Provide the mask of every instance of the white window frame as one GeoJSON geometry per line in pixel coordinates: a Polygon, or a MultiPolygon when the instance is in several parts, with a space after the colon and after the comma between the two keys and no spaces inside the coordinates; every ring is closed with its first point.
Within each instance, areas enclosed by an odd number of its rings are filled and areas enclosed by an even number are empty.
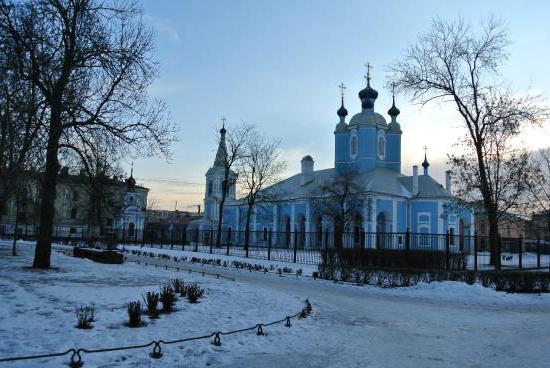
{"type": "Polygon", "coordinates": [[[357,157],[358,153],[358,148],[359,150],[358,144],[358,140],[357,131],[355,130],[354,129],[351,133],[349,143],[349,147],[350,157],[351,159],[355,159],[357,157]],[[355,140],[355,152],[353,152],[352,147],[352,141],[355,140]]]}
{"type": "Polygon", "coordinates": [[[383,131],[379,131],[378,134],[376,144],[376,148],[377,156],[379,160],[384,160],[386,156],[387,146],[387,141],[385,135],[383,131]],[[383,151],[381,155],[380,151],[380,140],[383,140],[384,144],[383,145],[383,151]]]}

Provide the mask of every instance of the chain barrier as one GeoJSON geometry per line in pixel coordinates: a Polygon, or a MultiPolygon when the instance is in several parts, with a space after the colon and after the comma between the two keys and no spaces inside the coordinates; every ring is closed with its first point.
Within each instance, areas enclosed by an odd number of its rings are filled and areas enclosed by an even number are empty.
{"type": "Polygon", "coordinates": [[[305,318],[311,314],[312,310],[312,306],[308,299],[306,299],[304,308],[299,312],[293,315],[274,321],[267,323],[259,323],[251,327],[228,331],[224,332],[218,331],[205,335],[178,339],[174,340],[155,340],[145,344],[97,349],[72,348],[62,352],[46,354],[0,358],[0,363],[27,360],[32,360],[65,356],[71,354],[68,366],[71,368],[79,368],[83,366],[84,362],[82,358],[82,353],[90,354],[148,348],[153,346],[153,350],[148,355],[154,359],[160,359],[163,355],[161,345],[169,345],[204,339],[212,339],[211,344],[215,346],[222,346],[221,336],[225,336],[250,331],[256,331],[256,336],[265,336],[264,328],[270,326],[282,323],[287,327],[291,327],[291,319],[297,318],[300,319],[305,318]]]}

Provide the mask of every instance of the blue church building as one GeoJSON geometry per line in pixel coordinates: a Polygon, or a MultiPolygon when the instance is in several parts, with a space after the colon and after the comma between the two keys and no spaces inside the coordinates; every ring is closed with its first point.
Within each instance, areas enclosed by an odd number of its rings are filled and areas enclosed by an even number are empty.
{"type": "MultiPolygon", "coordinates": [[[[367,86],[358,93],[362,109],[347,121],[348,112],[344,106],[343,92],[340,107],[337,111],[338,120],[334,130],[334,168],[315,170],[313,157],[306,155],[301,162],[301,172],[275,184],[264,190],[277,194],[273,201],[256,206],[252,213],[251,230],[254,244],[260,245],[268,240],[268,234],[276,234],[275,241],[291,247],[296,241],[305,247],[320,242],[324,235],[334,233],[334,220],[328,216],[319,214],[315,209],[316,196],[322,195],[322,187],[340,173],[351,170],[356,173],[362,187],[358,212],[351,221],[346,222],[344,232],[356,235],[350,237],[347,243],[352,246],[373,247],[379,246],[376,236],[356,236],[359,234],[386,234],[392,247],[403,246],[401,233],[426,234],[416,238],[418,242],[433,243],[428,234],[450,234],[453,238],[459,235],[474,235],[474,214],[470,209],[461,207],[451,191],[451,173],[447,170],[445,187],[429,176],[429,164],[425,154],[421,173],[417,165],[413,166],[413,176],[406,176],[401,171],[401,137],[403,133],[398,120],[400,113],[393,94],[393,104],[387,112],[390,122],[381,114],[375,111],[375,103],[379,93],[371,86],[369,73],[367,73],[367,86]]],[[[226,131],[223,127],[214,165],[206,171],[206,186],[204,202],[204,217],[193,224],[201,230],[216,229],[224,174],[224,164],[226,151],[225,138],[226,131]]],[[[230,236],[233,244],[238,243],[245,227],[247,206],[245,200],[236,197],[235,187],[231,186],[224,207],[222,229],[230,236]]],[[[443,247],[445,243],[437,240],[436,244],[416,244],[443,247]]],[[[451,241],[452,246],[458,246],[459,242],[451,241]]]]}

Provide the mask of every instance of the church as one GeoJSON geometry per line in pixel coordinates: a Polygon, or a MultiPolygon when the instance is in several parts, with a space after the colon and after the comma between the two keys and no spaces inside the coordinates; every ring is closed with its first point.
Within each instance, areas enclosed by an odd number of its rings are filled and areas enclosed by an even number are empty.
{"type": "MultiPolygon", "coordinates": [[[[375,103],[379,93],[371,86],[370,74],[367,70],[366,87],[358,93],[362,110],[347,120],[348,112],[344,105],[343,84],[341,106],[337,111],[338,121],[334,129],[334,168],[315,170],[313,158],[308,154],[301,161],[301,172],[269,187],[264,190],[278,194],[273,201],[256,206],[252,214],[251,230],[254,244],[260,245],[267,240],[267,234],[277,234],[276,241],[290,247],[295,241],[306,246],[319,243],[324,234],[335,233],[335,228],[333,219],[316,211],[314,207],[315,197],[322,193],[323,186],[340,173],[353,169],[362,186],[358,212],[351,221],[346,221],[344,232],[354,234],[348,242],[351,246],[376,247],[380,237],[364,236],[364,234],[389,234],[387,246],[398,247],[404,245],[400,233],[425,234],[417,240],[419,246],[425,245],[440,248],[445,244],[437,239],[433,245],[428,234],[450,234],[453,240],[457,235],[474,235],[474,215],[472,210],[461,206],[451,191],[451,172],[447,170],[445,187],[430,176],[429,163],[425,153],[421,173],[417,165],[412,167],[413,176],[403,175],[401,164],[401,137],[403,133],[398,120],[401,111],[396,107],[394,92],[392,105],[387,112],[389,121],[381,114],[375,111],[375,103]]],[[[226,149],[225,142],[226,129],[222,127],[220,140],[213,166],[206,173],[206,187],[204,203],[204,217],[194,222],[194,226],[200,230],[216,229],[222,187],[226,149]]],[[[236,197],[235,187],[231,186],[224,207],[222,228],[225,234],[230,234],[232,244],[240,244],[245,224],[247,207],[245,200],[236,197]]],[[[453,248],[460,242],[450,241],[453,248]]]]}

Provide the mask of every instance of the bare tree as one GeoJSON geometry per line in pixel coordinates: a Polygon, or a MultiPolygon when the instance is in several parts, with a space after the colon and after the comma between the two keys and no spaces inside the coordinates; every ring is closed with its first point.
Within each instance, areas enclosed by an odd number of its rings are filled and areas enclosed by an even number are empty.
{"type": "Polygon", "coordinates": [[[286,167],[286,163],[282,159],[278,147],[279,143],[259,134],[252,134],[246,145],[245,154],[237,166],[238,181],[242,192],[246,201],[247,209],[245,231],[245,249],[247,258],[248,254],[250,231],[250,224],[252,212],[255,207],[267,202],[271,202],[275,199],[270,191],[264,189],[278,181],[280,176],[286,167]]]}
{"type": "Polygon", "coordinates": [[[333,221],[335,241],[335,246],[342,246],[342,237],[346,226],[352,223],[358,215],[361,215],[362,208],[364,207],[363,198],[366,192],[366,183],[362,181],[362,177],[357,170],[351,169],[345,169],[336,173],[335,176],[321,186],[319,192],[315,194],[313,201],[313,211],[316,215],[325,216],[333,221]]]}
{"type": "Polygon", "coordinates": [[[495,131],[516,136],[524,124],[538,124],[548,116],[548,109],[541,105],[541,97],[528,94],[518,95],[502,84],[498,77],[498,69],[506,60],[508,55],[506,51],[509,42],[506,30],[501,23],[492,18],[482,21],[481,31],[477,32],[462,20],[450,22],[435,18],[431,31],[418,37],[417,43],[408,49],[402,61],[398,62],[391,66],[397,86],[401,89],[412,94],[413,101],[423,104],[436,100],[453,103],[466,129],[469,145],[473,151],[474,165],[476,185],[471,185],[478,190],[488,217],[490,243],[492,247],[492,262],[496,261],[495,255],[498,232],[498,219],[500,211],[499,186],[493,179],[500,174],[492,171],[490,151],[493,143],[485,143],[495,131]]]}
{"type": "Polygon", "coordinates": [[[223,211],[226,200],[230,190],[235,187],[237,180],[237,176],[234,171],[240,160],[242,160],[246,152],[246,147],[254,133],[254,127],[249,124],[242,124],[230,130],[226,137],[226,130],[224,126],[221,131],[221,139],[216,159],[215,166],[220,165],[223,169],[223,177],[221,191],[221,197],[218,204],[218,219],[216,237],[216,245],[219,246],[221,242],[221,238],[223,219],[223,211]]]}
{"type": "Polygon", "coordinates": [[[44,127],[46,146],[46,161],[42,184],[42,195],[40,229],[36,246],[33,267],[48,269],[50,262],[52,227],[60,151],[69,150],[81,155],[84,147],[94,150],[94,141],[108,141],[111,146],[124,150],[133,150],[137,153],[160,153],[167,156],[174,131],[173,125],[167,119],[166,108],[162,101],[150,101],[146,91],[156,74],[156,65],[152,60],[153,43],[152,32],[142,23],[140,10],[133,1],[95,0],[33,0],[25,2],[0,0],[0,29],[8,34],[12,47],[9,51],[16,55],[18,68],[22,79],[31,83],[43,97],[47,111],[47,120],[44,127]]]}
{"type": "Polygon", "coordinates": [[[532,171],[533,179],[529,181],[529,196],[528,196],[534,229],[539,237],[543,231],[546,240],[550,237],[550,148],[545,148],[533,153],[530,158],[530,166],[532,171]]]}

